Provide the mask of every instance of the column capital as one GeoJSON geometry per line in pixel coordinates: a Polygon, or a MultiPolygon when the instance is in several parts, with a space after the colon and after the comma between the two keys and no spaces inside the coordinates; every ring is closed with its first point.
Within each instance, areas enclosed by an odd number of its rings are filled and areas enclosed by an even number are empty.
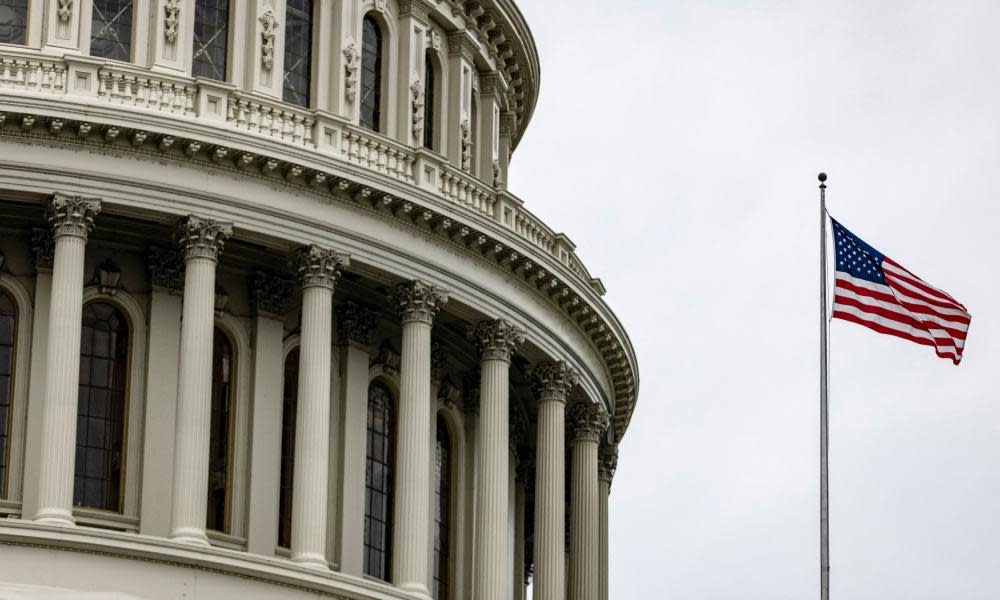
{"type": "Polygon", "coordinates": [[[100,198],[77,196],[60,193],[54,193],[47,207],[47,219],[52,229],[53,237],[57,238],[65,236],[79,237],[86,240],[89,233],[94,227],[94,219],[101,209],[101,203],[100,198]]]}
{"type": "Polygon", "coordinates": [[[538,362],[532,370],[533,383],[538,400],[555,400],[565,403],[572,387],[576,385],[579,379],[578,373],[563,361],[538,362]]]}
{"type": "Polygon", "coordinates": [[[507,320],[498,319],[491,321],[484,321],[477,324],[471,334],[479,350],[481,362],[492,360],[497,360],[509,362],[514,351],[524,340],[525,332],[507,320]]]}
{"type": "Polygon", "coordinates": [[[417,321],[432,325],[434,318],[442,305],[448,301],[448,294],[436,286],[415,280],[401,284],[395,287],[392,293],[392,299],[400,316],[402,323],[417,321]]]}
{"type": "Polygon", "coordinates": [[[171,291],[181,291],[184,286],[184,263],[183,256],[177,249],[166,249],[154,246],[150,248],[147,264],[153,288],[159,288],[171,291]]]}
{"type": "Polygon", "coordinates": [[[475,54],[477,50],[477,43],[468,30],[458,30],[449,33],[447,38],[448,44],[448,52],[449,56],[461,56],[471,63],[474,62],[475,54]]]}
{"type": "Polygon", "coordinates": [[[341,343],[351,342],[368,347],[372,342],[372,336],[378,323],[378,319],[374,312],[353,302],[348,301],[338,307],[336,311],[338,322],[338,335],[341,343]]]}
{"type": "Polygon", "coordinates": [[[255,271],[251,277],[249,287],[251,302],[258,315],[273,317],[282,317],[289,312],[291,302],[293,281],[260,271],[255,271]]]}
{"type": "Polygon", "coordinates": [[[183,251],[185,260],[197,258],[206,258],[217,262],[225,243],[233,232],[232,224],[220,222],[190,215],[181,220],[176,233],[176,237],[178,244],[183,251]]]}
{"type": "Polygon", "coordinates": [[[614,445],[601,445],[599,449],[599,460],[598,464],[600,481],[601,480],[610,484],[614,476],[616,470],[618,457],[618,447],[615,443],[614,445]]]}
{"type": "Polygon", "coordinates": [[[506,84],[501,74],[497,71],[490,72],[479,74],[479,90],[481,95],[494,96],[499,96],[506,88],[506,84]]]}
{"type": "Polygon", "coordinates": [[[602,435],[607,429],[609,422],[609,416],[606,410],[599,404],[594,404],[584,401],[575,403],[568,411],[567,418],[571,425],[573,441],[599,442],[602,435]]]}
{"type": "Polygon", "coordinates": [[[314,287],[321,287],[333,291],[342,269],[349,265],[349,259],[347,254],[315,245],[299,249],[295,257],[295,267],[303,289],[314,287]]]}
{"type": "Polygon", "coordinates": [[[399,0],[398,5],[399,17],[410,16],[425,24],[429,23],[429,13],[434,10],[434,4],[426,0],[399,0]]]}

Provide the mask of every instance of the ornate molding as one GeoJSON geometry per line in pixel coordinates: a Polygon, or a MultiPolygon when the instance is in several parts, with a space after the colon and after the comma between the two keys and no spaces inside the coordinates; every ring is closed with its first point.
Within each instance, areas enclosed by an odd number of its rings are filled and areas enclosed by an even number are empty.
{"type": "Polygon", "coordinates": [[[565,403],[571,390],[579,381],[579,374],[563,361],[539,362],[532,368],[533,385],[538,401],[555,400],[565,403]]]}
{"type": "Polygon", "coordinates": [[[411,95],[412,121],[412,132],[415,140],[419,145],[422,141],[424,110],[424,88],[422,83],[419,79],[415,79],[410,87],[411,95]]]}
{"type": "Polygon", "coordinates": [[[258,19],[261,25],[261,61],[264,69],[269,71],[273,68],[276,34],[279,23],[272,10],[269,9],[258,19]]]}
{"type": "Polygon", "coordinates": [[[598,452],[598,461],[599,479],[610,484],[612,481],[616,470],[618,458],[618,447],[616,443],[615,445],[601,445],[598,452]]]}
{"type": "Polygon", "coordinates": [[[52,229],[53,239],[65,236],[79,237],[86,240],[94,225],[94,219],[101,210],[101,203],[99,198],[76,196],[61,193],[54,193],[47,207],[47,220],[52,229]]]}
{"type": "Polygon", "coordinates": [[[396,286],[392,293],[392,300],[403,323],[414,321],[432,324],[434,318],[442,305],[448,301],[448,294],[436,286],[419,281],[411,281],[396,286]]]}
{"type": "Polygon", "coordinates": [[[260,271],[255,271],[249,281],[249,289],[251,302],[258,314],[273,317],[282,317],[292,309],[292,296],[293,281],[260,271]]]}
{"type": "Polygon", "coordinates": [[[338,337],[341,343],[353,342],[366,347],[371,346],[373,334],[378,324],[378,319],[376,313],[353,302],[348,301],[338,307],[336,311],[338,322],[338,337]]]}
{"type": "Polygon", "coordinates": [[[443,406],[453,410],[461,409],[463,400],[462,390],[456,385],[448,375],[445,375],[438,388],[438,398],[443,406]]]}
{"type": "Polygon", "coordinates": [[[398,0],[397,4],[400,17],[407,16],[411,16],[416,19],[425,24],[429,24],[429,15],[434,9],[434,5],[426,0],[398,0]]]}
{"type": "Polygon", "coordinates": [[[295,257],[295,268],[303,289],[311,287],[322,287],[333,291],[343,269],[349,265],[349,259],[347,254],[315,245],[311,245],[299,250],[295,257]]]}
{"type": "Polygon", "coordinates": [[[345,60],[345,84],[344,88],[346,101],[352,103],[356,100],[358,77],[360,62],[360,53],[355,44],[351,42],[344,47],[343,52],[345,60]]]}
{"type": "Polygon", "coordinates": [[[523,342],[525,335],[524,331],[510,322],[503,319],[479,322],[472,331],[472,336],[479,350],[481,361],[498,360],[509,363],[512,355],[517,346],[523,342]]]}
{"type": "Polygon", "coordinates": [[[460,124],[461,134],[461,169],[466,172],[471,172],[472,145],[471,128],[469,119],[464,119],[460,124]]]}
{"type": "Polygon", "coordinates": [[[168,43],[173,43],[177,40],[180,10],[180,0],[165,0],[164,9],[164,17],[165,37],[168,43]]]}
{"type": "Polygon", "coordinates": [[[494,71],[479,76],[479,90],[481,95],[498,95],[503,92],[504,84],[503,79],[499,72],[494,71]]]}
{"type": "Polygon", "coordinates": [[[587,402],[578,402],[570,407],[567,416],[567,420],[571,425],[571,433],[573,441],[584,441],[597,443],[609,426],[610,418],[606,410],[600,405],[587,402]]]}
{"type": "Polygon", "coordinates": [[[455,56],[460,55],[469,62],[473,62],[477,48],[476,42],[466,30],[457,30],[448,34],[447,38],[448,42],[448,50],[449,56],[455,56]]]}
{"type": "Polygon", "coordinates": [[[74,0],[58,0],[57,7],[57,13],[59,20],[63,23],[68,23],[72,17],[74,5],[74,0]]]}
{"type": "Polygon", "coordinates": [[[500,114],[499,129],[500,136],[508,136],[512,138],[516,135],[517,116],[516,113],[508,112],[504,112],[500,114]]]}
{"type": "Polygon", "coordinates": [[[176,233],[176,237],[179,247],[183,250],[185,260],[204,258],[217,261],[226,241],[233,234],[232,225],[228,223],[223,223],[190,215],[181,220],[176,233]]]}
{"type": "Polygon", "coordinates": [[[385,372],[391,375],[398,375],[401,364],[401,355],[386,341],[381,344],[377,354],[371,359],[370,366],[380,365],[385,372]]]}
{"type": "Polygon", "coordinates": [[[183,254],[175,249],[165,249],[157,247],[150,247],[147,263],[153,289],[159,288],[171,291],[181,291],[184,286],[184,261],[183,254]]]}
{"type": "Polygon", "coordinates": [[[54,254],[54,241],[51,229],[33,228],[31,235],[31,247],[34,254],[34,264],[36,271],[49,271],[53,268],[54,254]]]}

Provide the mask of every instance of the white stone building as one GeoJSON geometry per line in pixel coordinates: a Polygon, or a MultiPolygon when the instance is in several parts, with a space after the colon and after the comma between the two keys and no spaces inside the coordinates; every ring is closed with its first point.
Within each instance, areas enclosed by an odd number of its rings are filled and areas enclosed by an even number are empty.
{"type": "Polygon", "coordinates": [[[179,598],[522,599],[530,577],[536,599],[607,599],[607,503],[617,450],[637,400],[637,364],[627,334],[601,297],[605,289],[576,258],[572,241],[537,220],[505,186],[508,161],[530,119],[538,88],[539,65],[531,33],[512,0],[0,0],[0,514],[0,598],[179,598]]]}

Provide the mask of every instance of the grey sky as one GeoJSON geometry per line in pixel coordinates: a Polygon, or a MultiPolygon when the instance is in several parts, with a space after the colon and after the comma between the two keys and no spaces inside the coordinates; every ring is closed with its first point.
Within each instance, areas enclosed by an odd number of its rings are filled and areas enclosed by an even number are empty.
{"type": "Polygon", "coordinates": [[[510,186],[534,212],[577,242],[579,255],[609,289],[607,299],[629,330],[638,353],[641,377],[640,403],[623,445],[611,503],[611,585],[613,599],[797,599],[818,597],[817,171],[829,172],[829,211],[863,239],[964,303],[974,316],[965,358],[957,369],[928,349],[839,321],[832,324],[831,491],[833,597],[839,599],[997,599],[1000,570],[1000,342],[1000,238],[996,235],[1000,178],[1000,3],[993,1],[828,2],[667,0],[562,2],[519,0],[542,55],[542,84],[535,116],[513,160],[510,186]]]}

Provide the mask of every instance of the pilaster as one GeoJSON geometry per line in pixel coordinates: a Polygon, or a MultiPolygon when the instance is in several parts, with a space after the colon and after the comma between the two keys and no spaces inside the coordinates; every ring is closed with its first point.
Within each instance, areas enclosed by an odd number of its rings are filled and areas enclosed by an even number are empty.
{"type": "MultiPolygon", "coordinates": [[[[190,74],[192,57],[195,0],[150,0],[151,14],[149,34],[147,39],[149,56],[148,66],[155,69],[161,69],[190,74]]],[[[137,41],[144,38],[136,37],[137,41]]]]}
{"type": "Polygon", "coordinates": [[[283,82],[285,0],[249,0],[249,7],[244,24],[246,28],[244,43],[250,47],[246,54],[251,58],[243,67],[243,72],[246,89],[280,100],[282,96],[283,82]]]}
{"type": "Polygon", "coordinates": [[[616,469],[618,456],[618,445],[602,445],[599,449],[598,460],[599,458],[598,469],[599,490],[598,494],[599,508],[599,596],[600,600],[609,600],[609,547],[608,506],[611,483],[616,469]]]}
{"type": "Polygon", "coordinates": [[[466,171],[471,170],[471,108],[472,82],[476,68],[474,58],[478,43],[467,30],[459,30],[449,34],[447,38],[448,48],[448,91],[446,95],[451,101],[448,106],[447,123],[448,136],[446,141],[447,157],[453,165],[466,171]]]}
{"type": "Polygon", "coordinates": [[[400,92],[397,96],[397,116],[395,138],[414,147],[421,147],[423,142],[422,129],[415,125],[423,121],[423,101],[426,78],[424,71],[426,43],[429,27],[428,15],[433,6],[425,0],[402,0],[399,4],[399,53],[397,78],[400,92]]]}
{"type": "Polygon", "coordinates": [[[43,45],[74,53],[87,53],[89,49],[89,35],[83,35],[81,31],[81,24],[84,19],[88,24],[87,30],[89,34],[89,23],[91,16],[87,10],[91,5],[90,0],[37,0],[38,4],[45,3],[43,45]]]}
{"type": "MultiPolygon", "coordinates": [[[[499,72],[482,73],[479,78],[479,132],[476,150],[478,157],[476,163],[477,175],[485,181],[495,184],[498,179],[495,175],[501,174],[499,170],[495,172],[495,166],[499,169],[501,97],[506,87],[503,77],[499,72]]],[[[506,178],[499,178],[500,181],[506,181],[506,178]]]]}

